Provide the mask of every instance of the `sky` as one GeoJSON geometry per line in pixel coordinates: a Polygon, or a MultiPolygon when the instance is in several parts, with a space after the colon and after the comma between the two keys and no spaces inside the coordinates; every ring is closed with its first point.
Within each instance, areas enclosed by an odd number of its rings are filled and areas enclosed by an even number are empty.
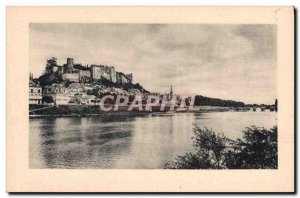
{"type": "Polygon", "coordinates": [[[74,58],[74,62],[85,65],[98,64],[114,66],[116,70],[125,73],[132,73],[134,83],[140,83],[143,87],[151,92],[168,92],[172,84],[174,93],[181,95],[198,95],[240,101],[247,103],[268,104],[273,104],[277,95],[276,77],[277,59],[277,26],[265,24],[256,25],[230,24],[219,25],[215,24],[68,24],[60,23],[44,24],[32,23],[30,27],[30,37],[29,41],[30,51],[30,70],[36,78],[44,72],[46,60],[52,57],[57,57],[59,66],[65,63],[68,57],[74,58]]]}

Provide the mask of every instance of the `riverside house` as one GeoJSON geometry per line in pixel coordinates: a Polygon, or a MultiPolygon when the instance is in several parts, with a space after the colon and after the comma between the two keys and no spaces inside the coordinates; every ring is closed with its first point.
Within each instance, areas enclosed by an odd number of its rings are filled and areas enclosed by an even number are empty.
{"type": "Polygon", "coordinates": [[[29,104],[42,104],[42,88],[36,83],[32,81],[30,81],[29,84],[29,104]]]}

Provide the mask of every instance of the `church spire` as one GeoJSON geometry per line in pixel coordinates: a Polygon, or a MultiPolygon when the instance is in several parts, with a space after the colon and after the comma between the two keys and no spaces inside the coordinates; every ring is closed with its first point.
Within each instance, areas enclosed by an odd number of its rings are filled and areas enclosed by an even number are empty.
{"type": "Polygon", "coordinates": [[[170,91],[170,100],[174,99],[173,98],[173,91],[172,86],[171,84],[170,91]]]}

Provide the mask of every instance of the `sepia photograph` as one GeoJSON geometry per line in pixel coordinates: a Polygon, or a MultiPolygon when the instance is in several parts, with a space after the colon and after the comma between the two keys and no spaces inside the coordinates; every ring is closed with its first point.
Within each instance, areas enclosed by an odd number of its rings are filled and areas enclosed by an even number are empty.
{"type": "Polygon", "coordinates": [[[277,57],[277,26],[272,24],[247,25],[243,24],[233,25],[222,25],[208,24],[202,25],[156,24],[56,24],[31,23],[29,27],[30,43],[29,84],[30,168],[76,168],[161,169],[167,168],[182,169],[277,169],[277,91],[276,87],[277,57]]]}
{"type": "Polygon", "coordinates": [[[7,192],[230,192],[295,192],[295,162],[294,87],[294,7],[8,7],[7,13],[7,192]]]}

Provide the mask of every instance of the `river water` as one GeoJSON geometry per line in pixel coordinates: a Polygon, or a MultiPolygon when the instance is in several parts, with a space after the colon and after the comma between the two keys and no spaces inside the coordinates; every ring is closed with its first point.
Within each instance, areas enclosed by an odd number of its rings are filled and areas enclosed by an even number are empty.
{"type": "Polygon", "coordinates": [[[227,137],[233,139],[242,138],[242,131],[245,127],[253,125],[264,127],[268,129],[277,124],[277,113],[273,112],[213,112],[209,113],[180,113],[135,115],[121,115],[99,116],[86,117],[50,118],[30,119],[30,135],[29,164],[30,168],[111,168],[130,169],[134,168],[141,169],[158,168],[163,168],[166,163],[172,161],[178,155],[182,155],[187,152],[193,152],[192,142],[193,130],[193,123],[199,124],[202,127],[208,127],[219,133],[223,133],[227,137]]]}

